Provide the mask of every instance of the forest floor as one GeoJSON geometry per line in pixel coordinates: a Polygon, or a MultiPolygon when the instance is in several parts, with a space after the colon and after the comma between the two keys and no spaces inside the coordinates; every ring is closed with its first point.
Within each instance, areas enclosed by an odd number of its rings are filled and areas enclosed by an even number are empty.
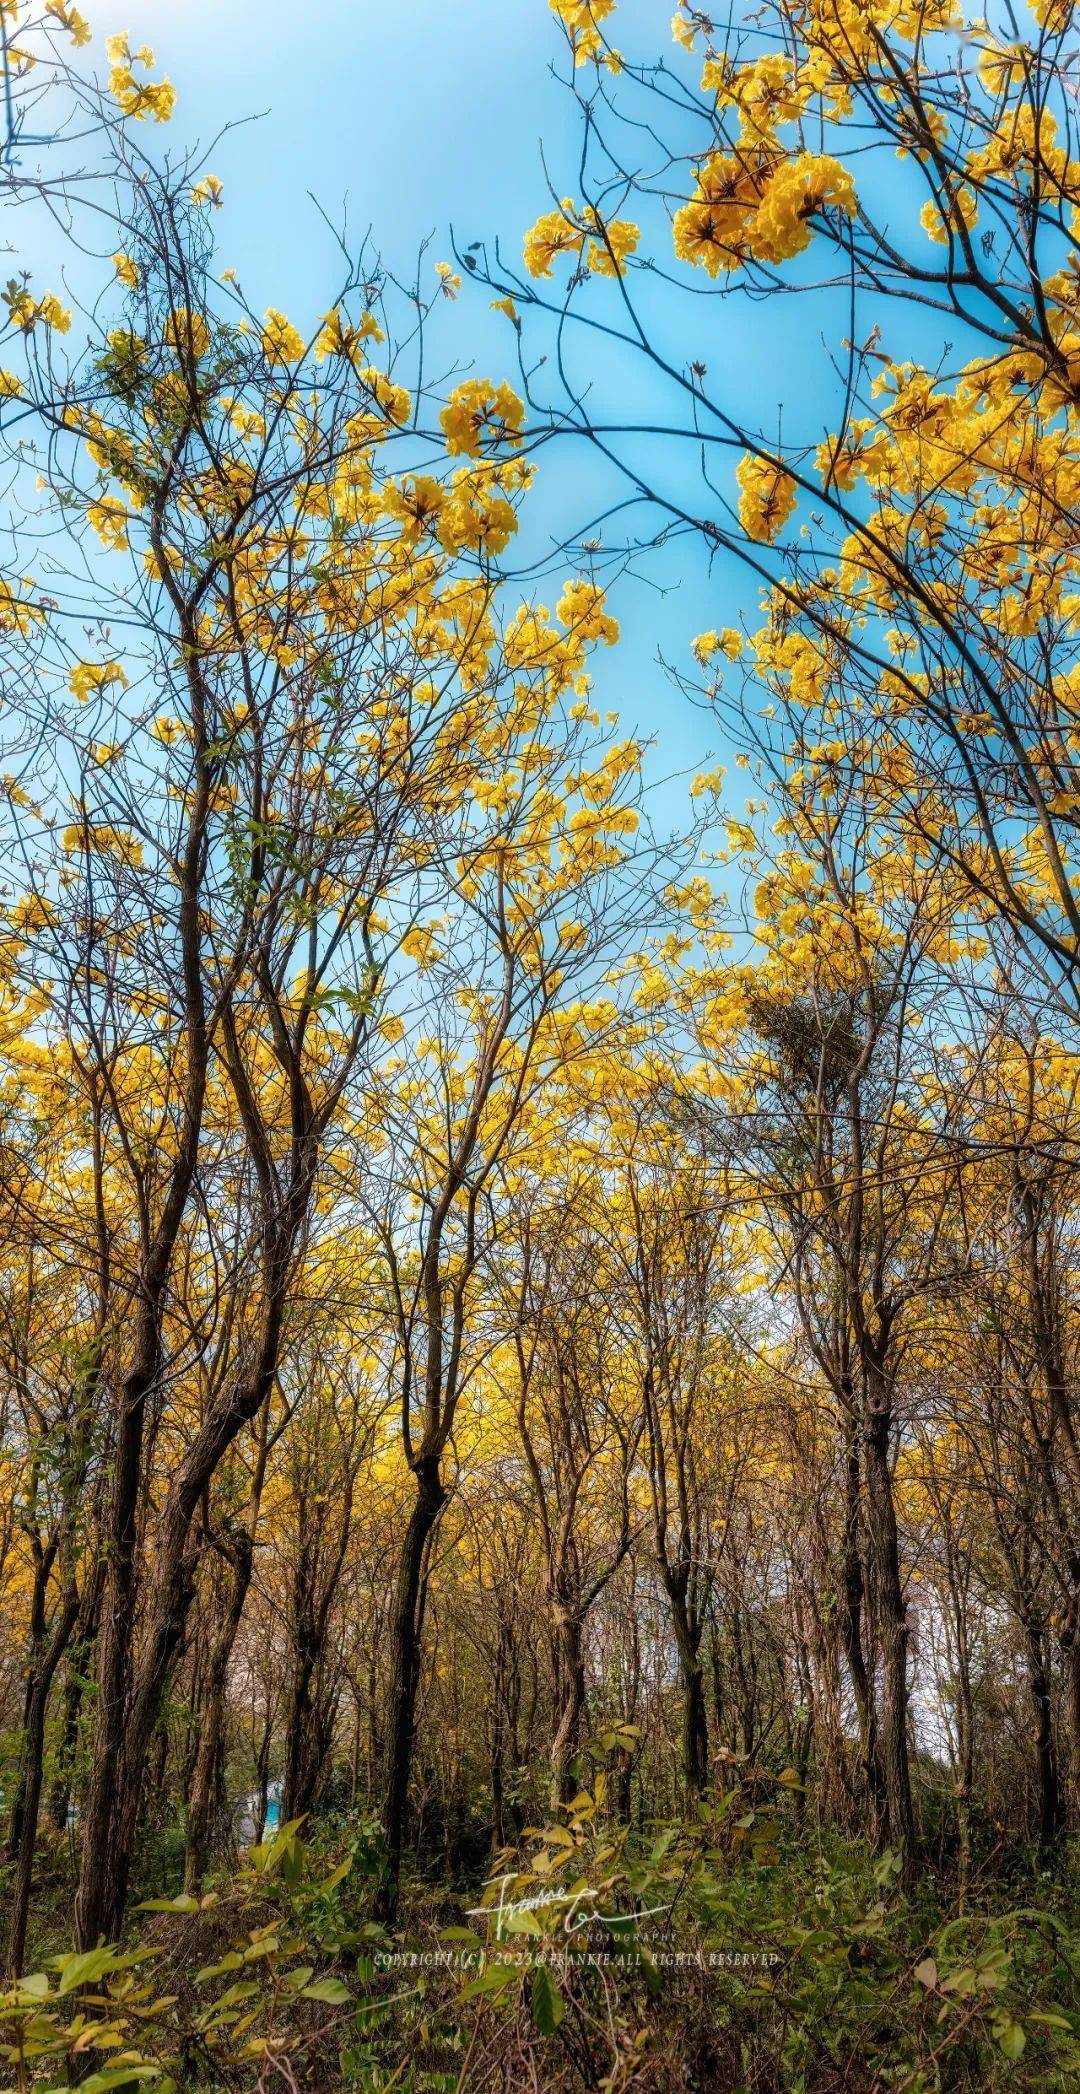
{"type": "Polygon", "coordinates": [[[905,1888],[898,1859],[801,1825],[785,1805],[703,1809],[698,1821],[629,1834],[586,1794],[559,1821],[526,1836],[473,1883],[446,1883],[446,1857],[428,1853],[404,1880],[396,1924],[382,1928],[370,1916],[380,1857],[372,1825],[343,1817],[305,1839],[288,1826],[194,1897],[176,1892],[183,1850],[178,1831],[150,1842],[123,1946],[77,1958],[69,1951],[73,1852],[67,1841],[45,1855],[29,1978],[3,1998],[0,2020],[13,2085],[29,2094],[78,2079],[88,2094],[142,2084],[161,2090],[320,2090],[378,2094],[507,2094],[519,2088],[651,2094],[929,2094],[929,2090],[1073,2088],[1080,2074],[1080,1872],[1076,1853],[1064,1848],[1051,1869],[1032,1851],[988,1854],[962,1898],[949,1874],[923,1866],[905,1888]]]}

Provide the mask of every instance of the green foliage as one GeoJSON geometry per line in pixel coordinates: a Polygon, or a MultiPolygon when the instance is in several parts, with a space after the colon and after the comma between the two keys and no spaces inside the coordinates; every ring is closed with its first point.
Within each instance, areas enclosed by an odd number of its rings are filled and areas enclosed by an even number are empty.
{"type": "Polygon", "coordinates": [[[732,1786],[688,1824],[666,1825],[642,1842],[611,1820],[602,1776],[551,1823],[527,1832],[519,1851],[502,1856],[482,1898],[479,1935],[445,1929],[446,1940],[475,1943],[480,1966],[459,1988],[463,2014],[508,2017],[557,2054],[542,2084],[652,2087],[664,2056],[669,2087],[693,2087],[705,2055],[733,2089],[767,2086],[798,2094],[839,2087],[923,2094],[946,2088],[1065,2088],[1079,2070],[1076,1899],[1008,1909],[956,1915],[902,1895],[898,1855],[797,1836],[789,1802],[798,1782],[787,1771],[776,1779],[732,1786]],[[571,2014],[576,2036],[569,2051],[559,2037],[571,2014]]]}
{"type": "Polygon", "coordinates": [[[457,1924],[445,1925],[446,1899],[416,1878],[407,1885],[399,1932],[391,1938],[366,1915],[381,1860],[376,1826],[347,1821],[302,1840],[300,1822],[284,1825],[227,1882],[203,1895],[152,1896],[135,1913],[131,1944],[54,1957],[0,1997],[0,2077],[23,2094],[46,2094],[73,2080],[94,2094],[145,2083],[156,2094],[290,2084],[328,2094],[457,2094],[536,2083],[548,2094],[691,2094],[712,2086],[740,2094],[983,2094],[1064,2094],[1080,2070],[1077,1883],[1030,1872],[1012,1902],[951,1909],[929,1877],[912,1897],[902,1890],[898,1857],[800,1826],[795,1779],[731,1766],[730,1784],[687,1821],[658,1824],[639,1834],[616,1818],[602,1771],[560,1811],[498,1857],[482,1890],[461,1900],[457,1924]]]}
{"type": "Polygon", "coordinates": [[[323,1907],[349,1870],[348,1857],[326,1876],[299,1835],[300,1820],[282,1826],[271,1842],[249,1852],[244,1866],[223,1893],[150,1898],[140,1906],[152,1939],[132,1948],[104,1945],[86,1953],[59,1955],[0,1994],[0,2053],[20,2094],[43,2094],[68,2074],[91,2094],[144,2082],[161,2094],[198,2082],[232,2085],[247,2066],[252,2085],[264,2066],[280,2071],[287,2060],[316,2052],[352,2001],[351,1988],[336,1974],[318,1970],[304,1917],[323,1907]],[[176,1936],[185,1926],[225,1944],[219,1955],[195,1970],[191,1985],[171,1989],[186,1944],[176,1936]]]}

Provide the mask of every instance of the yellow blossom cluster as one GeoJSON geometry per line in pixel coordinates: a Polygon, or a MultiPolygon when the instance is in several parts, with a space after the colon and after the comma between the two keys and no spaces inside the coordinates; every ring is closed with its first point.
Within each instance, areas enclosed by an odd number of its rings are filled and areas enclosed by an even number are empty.
{"type": "Polygon", "coordinates": [[[759,455],[747,453],[735,471],[740,490],[739,515],[740,524],[749,537],[759,542],[772,543],[792,512],[796,501],[796,486],[792,477],[778,462],[759,455]]]}
{"type": "Polygon", "coordinates": [[[109,91],[123,115],[140,120],[151,119],[157,122],[167,121],[173,112],[176,100],[175,90],[166,78],[157,82],[136,78],[136,67],[147,71],[154,63],[154,51],[146,44],[133,52],[125,33],[108,38],[106,52],[110,64],[109,91]]]}
{"type": "Polygon", "coordinates": [[[448,453],[476,458],[521,442],[524,419],[524,403],[508,384],[475,379],[466,381],[454,390],[439,416],[448,453]]]}
{"type": "Polygon", "coordinates": [[[564,197],[559,209],[542,215],[526,234],[523,247],[525,266],[534,278],[550,277],[554,261],[564,255],[576,256],[579,266],[596,275],[610,277],[622,276],[628,260],[637,249],[641,232],[636,224],[618,218],[604,219],[592,205],[580,211],[571,197],[564,197]]]}
{"type": "Polygon", "coordinates": [[[851,216],[856,208],[852,178],[839,162],[827,155],[800,154],[794,158],[781,158],[772,147],[758,144],[731,154],[714,154],[698,171],[694,196],[674,214],[673,235],[676,256],[715,275],[742,267],[749,261],[777,263],[793,258],[810,244],[816,218],[830,208],[851,216]]]}

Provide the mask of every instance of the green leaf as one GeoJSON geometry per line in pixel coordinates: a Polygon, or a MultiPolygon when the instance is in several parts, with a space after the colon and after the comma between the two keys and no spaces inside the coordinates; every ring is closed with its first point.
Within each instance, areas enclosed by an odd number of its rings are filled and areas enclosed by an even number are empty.
{"type": "Polygon", "coordinates": [[[501,1961],[490,1965],[476,1978],[463,1988],[460,1996],[463,2000],[471,1998],[502,1993],[517,1981],[519,1973],[516,1963],[501,1961]]]}
{"type": "Polygon", "coordinates": [[[203,1967],[197,1971],[195,1978],[196,1985],[202,1985],[213,1978],[242,1967],[244,1959],[240,1953],[231,1949],[217,1964],[203,1967]]]}
{"type": "Polygon", "coordinates": [[[96,2071],[81,2083],[83,2094],[105,2094],[107,2090],[147,2080],[159,2079],[159,2068],[154,2064],[137,2062],[96,2071]]]}
{"type": "Polygon", "coordinates": [[[330,1977],[326,1977],[304,1987],[302,1997],[332,2005],[342,2005],[348,2003],[351,1996],[348,1988],[341,1979],[330,1977]]]}
{"type": "Polygon", "coordinates": [[[61,1973],[57,1990],[58,1996],[64,1996],[81,1985],[93,1982],[107,1972],[123,1966],[123,1961],[112,1947],[103,1946],[93,1950],[56,1959],[61,1973]]]}
{"type": "Polygon", "coordinates": [[[22,1976],[17,1982],[16,1989],[19,1995],[28,1995],[35,2000],[49,1997],[50,1987],[49,1978],[45,1972],[34,1972],[22,1976]]]}
{"type": "Polygon", "coordinates": [[[534,1967],[530,1982],[531,2003],[534,2021],[540,2034],[547,2036],[554,2034],[563,2019],[564,2011],[563,1998],[547,1964],[542,1961],[534,1967]]]}
{"type": "Polygon", "coordinates": [[[314,1965],[299,1965],[286,1973],[281,1981],[283,1991],[290,1993],[298,1991],[309,1983],[314,1974],[314,1965]]]}
{"type": "Polygon", "coordinates": [[[1019,2058],[1026,2046],[1026,2035],[1023,2027],[1018,2022],[1008,2021],[999,2029],[997,2039],[1001,2050],[1007,2058],[1014,2060],[1019,2058]]]}

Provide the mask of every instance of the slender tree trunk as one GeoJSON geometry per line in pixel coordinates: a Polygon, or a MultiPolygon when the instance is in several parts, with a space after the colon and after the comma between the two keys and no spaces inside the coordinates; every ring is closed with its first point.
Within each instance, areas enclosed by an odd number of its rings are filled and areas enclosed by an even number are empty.
{"type": "Polygon", "coordinates": [[[80,1878],[75,1901],[76,1941],[82,1951],[117,1935],[126,1891],[128,1859],[123,1851],[118,1809],[129,1694],[135,1598],[138,1508],[146,1401],[157,1368],[159,1344],[156,1318],[147,1308],[142,1314],[137,1359],[121,1385],[111,1501],[107,1526],[107,1569],[99,1643],[99,1662],[92,1759],[82,1827],[80,1878]]]}
{"type": "Polygon", "coordinates": [[[957,1723],[957,1762],[956,1785],[958,1832],[958,1879],[960,1908],[964,1908],[970,1887],[972,1867],[972,1803],[974,1784],[974,1717],[969,1658],[966,1635],[961,1634],[959,1639],[956,1719],[957,1723]]]}
{"type": "Polygon", "coordinates": [[[311,1809],[318,1776],[320,1757],[316,1741],[318,1714],[313,1704],[312,1687],[320,1653],[314,1639],[309,1635],[303,1638],[295,1654],[293,1682],[286,1736],[286,1755],[282,1807],[282,1818],[287,1820],[306,1815],[311,1809]]]}
{"type": "Polygon", "coordinates": [[[113,1531],[123,1542],[106,1595],[97,1732],[83,1843],[83,1866],[76,1902],[77,1941],[82,1949],[119,1936],[150,1746],[173,1661],[181,1645],[194,1595],[198,1545],[191,1545],[191,1530],[197,1509],[223,1455],[267,1400],[275,1375],[294,1231],[289,1215],[273,1251],[263,1289],[262,1324],[252,1377],[211,1408],[172,1478],[158,1522],[137,1669],[132,1666],[131,1617],[134,1597],[135,1533],[141,1439],[121,1423],[113,1531]]]}
{"type": "Polygon", "coordinates": [[[1042,1631],[1034,1615],[1027,1611],[1022,1622],[1024,1636],[1029,1690],[1034,1714],[1033,1734],[1038,1802],[1038,1838],[1040,1847],[1047,1849],[1053,1846],[1061,1830],[1063,1814],[1053,1730],[1051,1692],[1045,1664],[1042,1631]]]}
{"type": "Polygon", "coordinates": [[[907,1669],[908,1625],[900,1572],[899,1549],[890,1458],[891,1408],[885,1390],[871,1382],[866,1437],[866,1469],[868,1524],[870,1538],[875,1630],[880,1654],[882,1684],[880,1730],[884,1815],[881,1829],[883,1842],[900,1848],[905,1881],[911,1882],[915,1859],[915,1831],[908,1738],[908,1692],[907,1669]]]}
{"type": "Polygon", "coordinates": [[[506,1729],[504,1701],[505,1629],[500,1622],[497,1639],[495,1669],[493,1678],[489,1757],[492,1812],[492,1851],[497,1854],[506,1843],[504,1758],[506,1729]]]}
{"type": "Polygon", "coordinates": [[[376,1900],[376,1915],[387,1925],[396,1917],[413,1753],[419,1668],[419,1631],[424,1564],[428,1543],[446,1498],[437,1457],[418,1460],[413,1472],[416,1492],[399,1559],[391,1642],[391,1667],[387,1730],[388,1762],[384,1817],[385,1856],[383,1877],[376,1900]]]}
{"type": "Polygon", "coordinates": [[[965,1591],[961,1576],[957,1546],[951,1528],[946,1529],[947,1556],[955,1638],[956,1678],[955,1714],[957,1738],[956,1761],[956,1785],[958,1845],[958,1905],[964,1911],[970,1887],[972,1870],[972,1806],[975,1760],[975,1723],[965,1591]]]}
{"type": "Polygon", "coordinates": [[[1065,1669],[1065,1703],[1067,1715],[1069,1746],[1069,1769],[1072,1815],[1074,1822],[1080,1821],[1080,1636],[1077,1632],[1074,1613],[1074,1621],[1069,1636],[1062,1639],[1062,1652],[1065,1669]]]}
{"type": "Polygon", "coordinates": [[[264,1716],[263,1730],[256,1764],[257,1808],[255,1822],[255,1845],[261,1844],[265,1834],[269,1803],[269,1774],[273,1731],[273,1705],[268,1701],[264,1716]]]}
{"type": "Polygon", "coordinates": [[[556,1657],[556,1697],[555,1720],[551,1752],[553,1805],[566,1804],[574,1791],[573,1764],[579,1748],[581,1724],[585,1703],[585,1679],[582,1625],[580,1618],[569,1608],[558,1605],[554,1617],[554,1641],[556,1657]]]}
{"type": "Polygon", "coordinates": [[[104,1582],[104,1562],[99,1552],[83,1595],[79,1619],[68,1650],[56,1768],[48,1805],[51,1821],[58,1832],[67,1831],[81,1717],[89,1672],[97,1639],[104,1582]]]}
{"type": "Polygon", "coordinates": [[[16,1856],[8,1946],[8,1965],[11,1976],[18,1978],[22,1973],[31,1894],[37,1825],[42,1783],[47,1685],[39,1678],[35,1683],[27,1713],[24,1746],[25,1753],[18,1846],[16,1856]]]}
{"type": "Polygon", "coordinates": [[[184,1888],[190,1892],[200,1887],[206,1870],[220,1760],[224,1742],[226,1691],[229,1666],[251,1580],[254,1554],[251,1535],[243,1530],[236,1535],[224,1614],[211,1650],[199,1738],[191,1784],[185,1862],[184,1888]]]}
{"type": "Polygon", "coordinates": [[[863,1772],[875,1819],[875,1829],[879,1830],[882,1816],[882,1780],[875,1699],[863,1649],[863,1619],[865,1586],[860,1538],[860,1510],[862,1495],[862,1472],[857,1437],[850,1425],[845,1468],[845,1513],[842,1558],[842,1599],[839,1615],[840,1639],[855,1701],[863,1772]]]}
{"type": "Polygon", "coordinates": [[[33,1687],[27,1711],[21,1791],[20,1832],[13,1889],[8,1951],[8,1965],[13,1976],[21,1976],[28,1922],[43,1779],[46,1712],[53,1679],[77,1619],[78,1601],[74,1589],[70,1587],[63,1599],[45,1650],[41,1651],[34,1673],[33,1687]]]}
{"type": "Polygon", "coordinates": [[[708,1779],[708,1748],[707,1717],[703,1671],[700,1659],[701,1627],[688,1604],[684,1582],[677,1577],[666,1580],[679,1662],[682,1700],[681,1723],[681,1760],[688,1801],[692,1803],[704,1793],[708,1779]]]}

